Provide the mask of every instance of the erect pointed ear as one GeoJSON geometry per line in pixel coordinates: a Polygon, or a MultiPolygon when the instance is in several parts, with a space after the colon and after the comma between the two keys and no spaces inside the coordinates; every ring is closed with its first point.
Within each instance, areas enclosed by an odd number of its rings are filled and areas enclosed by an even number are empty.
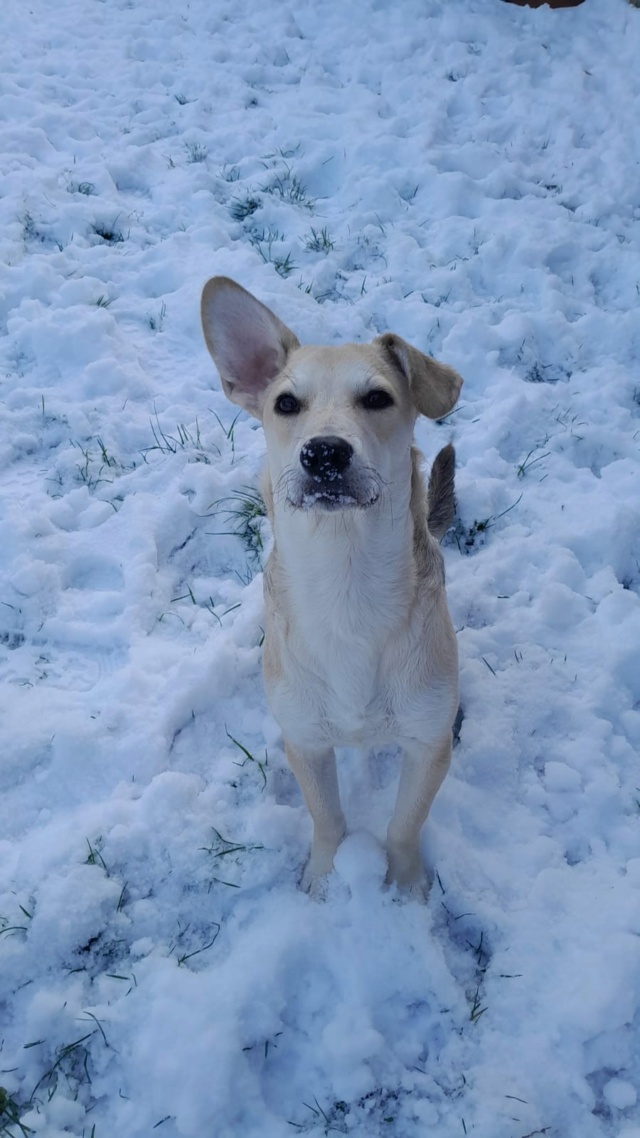
{"type": "Polygon", "coordinates": [[[202,325],[207,346],[220,374],[224,391],[228,398],[252,414],[260,419],[264,395],[269,384],[282,369],[290,351],[299,346],[296,336],[264,305],[251,294],[231,279],[224,277],[213,277],[204,286],[201,303],[202,325]]]}
{"type": "Polygon", "coordinates": [[[387,358],[408,380],[412,397],[418,412],[432,419],[438,419],[447,414],[454,406],[457,400],[462,386],[463,380],[453,368],[425,355],[395,334],[387,333],[377,338],[373,343],[380,346],[387,358]]]}

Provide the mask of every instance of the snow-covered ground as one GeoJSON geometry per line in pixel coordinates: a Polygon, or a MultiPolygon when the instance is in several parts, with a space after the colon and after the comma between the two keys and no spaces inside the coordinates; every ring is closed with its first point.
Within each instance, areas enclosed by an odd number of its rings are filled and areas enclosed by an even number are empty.
{"type": "Polygon", "coordinates": [[[0,456],[0,679],[0,1134],[49,1138],[284,1138],[294,1133],[499,1138],[639,1138],[640,1016],[640,478],[640,13],[622,0],[590,0],[575,10],[523,9],[493,0],[261,0],[4,0],[0,52],[0,456]],[[383,888],[382,832],[395,793],[396,756],[343,754],[340,775],[353,832],[341,849],[326,903],[318,905],[297,889],[311,828],[264,702],[260,677],[261,563],[269,538],[254,496],[264,446],[259,426],[225,402],[199,330],[199,288],[212,273],[229,274],[258,295],[307,341],[364,340],[390,329],[456,367],[466,379],[461,405],[443,425],[421,425],[418,439],[429,458],[449,438],[458,448],[459,526],[445,547],[450,605],[460,642],[463,719],[453,765],[424,836],[439,873],[427,906],[403,902],[383,888]]]}

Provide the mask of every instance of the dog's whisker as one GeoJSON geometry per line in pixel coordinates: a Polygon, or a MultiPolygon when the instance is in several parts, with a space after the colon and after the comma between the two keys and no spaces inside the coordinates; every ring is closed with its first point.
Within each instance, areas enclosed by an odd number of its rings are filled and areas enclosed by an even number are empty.
{"type": "Polygon", "coordinates": [[[292,483],[295,477],[295,472],[291,467],[287,467],[282,472],[273,488],[273,494],[274,502],[279,504],[284,500],[287,504],[291,505],[289,492],[292,483]]]}

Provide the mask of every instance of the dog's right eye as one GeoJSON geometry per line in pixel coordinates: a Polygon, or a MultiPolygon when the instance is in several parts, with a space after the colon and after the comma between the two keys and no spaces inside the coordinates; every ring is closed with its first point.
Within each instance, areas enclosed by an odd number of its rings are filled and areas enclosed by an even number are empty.
{"type": "Polygon", "coordinates": [[[301,403],[295,396],[289,393],[282,393],[277,398],[274,404],[274,410],[277,414],[284,415],[294,415],[300,412],[301,408],[301,403]]]}
{"type": "Polygon", "coordinates": [[[380,388],[371,390],[364,395],[360,401],[362,406],[367,410],[371,410],[375,411],[385,409],[393,405],[394,401],[392,397],[386,390],[380,388]]]}

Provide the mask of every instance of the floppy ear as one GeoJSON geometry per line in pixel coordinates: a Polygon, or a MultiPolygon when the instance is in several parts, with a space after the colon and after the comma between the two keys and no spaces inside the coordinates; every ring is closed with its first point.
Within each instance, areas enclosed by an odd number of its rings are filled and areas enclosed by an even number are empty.
{"type": "Polygon", "coordinates": [[[388,359],[408,380],[413,401],[418,411],[429,418],[437,419],[447,414],[454,406],[457,400],[462,386],[463,380],[454,369],[422,353],[395,334],[388,333],[376,338],[374,343],[380,346],[388,359]]]}
{"type": "Polygon", "coordinates": [[[282,369],[290,351],[299,346],[296,336],[264,305],[251,294],[231,279],[224,277],[213,277],[204,286],[201,302],[201,319],[206,343],[220,374],[224,391],[228,398],[241,406],[251,414],[260,418],[264,394],[269,384],[282,369]]]}

